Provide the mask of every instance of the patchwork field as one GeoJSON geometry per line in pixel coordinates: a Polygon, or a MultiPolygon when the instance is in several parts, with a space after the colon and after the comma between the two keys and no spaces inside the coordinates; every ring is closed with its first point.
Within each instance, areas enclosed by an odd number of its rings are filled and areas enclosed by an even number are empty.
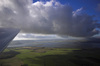
{"type": "Polygon", "coordinates": [[[100,49],[76,49],[60,48],[53,48],[37,47],[20,47],[16,48],[7,48],[0,56],[0,66],[100,66],[100,49]]]}

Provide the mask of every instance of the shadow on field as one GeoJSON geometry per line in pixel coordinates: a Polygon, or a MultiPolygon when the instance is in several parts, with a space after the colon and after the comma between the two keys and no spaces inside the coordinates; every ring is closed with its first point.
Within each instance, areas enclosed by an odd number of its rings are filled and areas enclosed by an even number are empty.
{"type": "Polygon", "coordinates": [[[6,59],[14,57],[18,54],[20,54],[20,52],[15,52],[17,51],[9,50],[11,51],[1,53],[0,55],[0,59],[6,59]]]}
{"type": "Polygon", "coordinates": [[[26,58],[31,61],[29,62],[36,64],[40,66],[100,66],[100,49],[84,49],[80,50],[73,50],[73,52],[68,53],[61,55],[45,55],[47,56],[35,57],[38,59],[36,60],[30,58],[26,58]]]}

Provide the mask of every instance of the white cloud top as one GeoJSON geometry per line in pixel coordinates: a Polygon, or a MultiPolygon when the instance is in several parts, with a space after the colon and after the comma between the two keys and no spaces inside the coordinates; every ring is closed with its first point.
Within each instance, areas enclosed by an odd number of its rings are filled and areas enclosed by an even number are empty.
{"type": "Polygon", "coordinates": [[[71,6],[64,4],[66,5],[59,3],[61,2],[57,2],[53,0],[45,2],[38,1],[34,3],[32,3],[32,0],[0,0],[0,27],[9,27],[18,28],[22,30],[22,32],[27,33],[34,33],[47,34],[51,34],[66,35],[80,37],[89,37],[94,35],[98,33],[98,31],[96,29],[96,22],[97,21],[93,20],[93,16],[89,16],[88,14],[85,14],[81,12],[82,10],[82,8],[78,9],[75,11],[72,10],[71,6]]]}

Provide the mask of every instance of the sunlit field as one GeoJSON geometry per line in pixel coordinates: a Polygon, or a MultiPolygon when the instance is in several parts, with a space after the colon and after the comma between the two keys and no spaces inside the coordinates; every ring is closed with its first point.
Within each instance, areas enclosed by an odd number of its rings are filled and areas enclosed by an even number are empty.
{"type": "Polygon", "coordinates": [[[100,62],[100,49],[76,49],[60,48],[53,48],[37,47],[21,47],[19,48],[7,48],[0,56],[0,66],[96,66],[100,65],[99,60],[100,62]]]}

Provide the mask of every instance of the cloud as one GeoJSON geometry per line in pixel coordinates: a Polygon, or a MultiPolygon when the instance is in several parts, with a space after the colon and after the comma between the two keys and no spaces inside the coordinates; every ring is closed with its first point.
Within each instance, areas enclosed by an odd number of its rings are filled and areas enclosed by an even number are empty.
{"type": "Polygon", "coordinates": [[[72,7],[68,5],[64,4],[62,4],[59,2],[57,2],[53,0],[45,2],[38,1],[34,3],[32,3],[32,0],[0,0],[0,27],[9,27],[18,28],[22,30],[22,32],[27,33],[34,33],[47,34],[51,34],[66,35],[78,37],[88,37],[92,36],[99,33],[98,32],[96,29],[96,21],[92,18],[94,17],[87,14],[82,13],[83,8],[78,9],[75,11],[73,11],[72,7]]]}

